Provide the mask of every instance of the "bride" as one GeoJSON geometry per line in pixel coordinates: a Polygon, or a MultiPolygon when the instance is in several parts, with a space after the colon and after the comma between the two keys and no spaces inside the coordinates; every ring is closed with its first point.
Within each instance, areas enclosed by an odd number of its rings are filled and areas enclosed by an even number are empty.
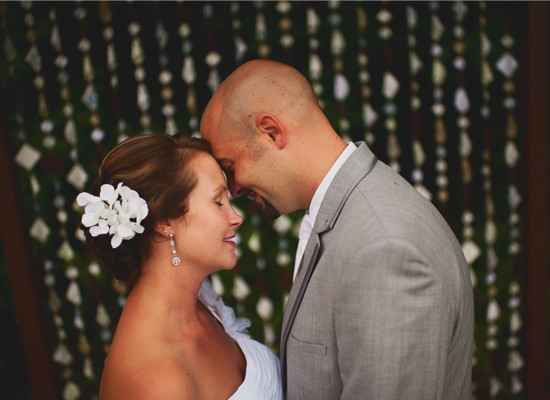
{"type": "Polygon", "coordinates": [[[178,134],[174,136],[146,135],[133,137],[119,144],[104,159],[89,193],[81,193],[77,199],[78,204],[86,207],[82,220],[88,245],[115,277],[130,286],[131,290],[119,321],[104,368],[100,389],[100,400],[147,399],[282,399],[279,360],[267,347],[251,339],[244,331],[251,324],[247,319],[235,318],[232,308],[226,307],[206,278],[213,272],[232,269],[237,260],[234,250],[235,231],[242,222],[229,203],[225,178],[205,141],[178,134]]]}

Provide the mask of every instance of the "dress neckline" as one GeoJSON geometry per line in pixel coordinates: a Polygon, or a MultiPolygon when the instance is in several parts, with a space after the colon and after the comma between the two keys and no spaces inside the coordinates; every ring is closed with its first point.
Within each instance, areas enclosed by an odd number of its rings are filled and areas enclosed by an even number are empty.
{"type": "Polygon", "coordinates": [[[236,342],[245,358],[246,363],[245,372],[245,377],[237,389],[228,400],[236,397],[249,383],[251,373],[250,368],[250,362],[248,354],[243,345],[242,341],[249,339],[249,335],[245,331],[250,325],[250,320],[243,318],[236,318],[233,309],[225,305],[221,297],[215,292],[207,277],[201,286],[198,295],[198,299],[213,316],[216,320],[220,322],[227,334],[236,342]]]}
{"type": "Polygon", "coordinates": [[[207,277],[203,282],[199,291],[198,298],[202,303],[222,324],[226,333],[235,340],[238,338],[250,338],[246,330],[251,324],[250,320],[246,318],[236,318],[232,308],[225,305],[222,298],[214,290],[207,277]]]}
{"type": "Polygon", "coordinates": [[[246,361],[245,376],[241,384],[228,400],[235,398],[235,396],[239,395],[241,391],[245,391],[246,386],[248,386],[251,374],[250,368],[251,368],[250,362],[247,351],[244,348],[242,344],[243,340],[244,341],[248,339],[234,339],[237,344],[241,350],[244,356],[246,361]]]}

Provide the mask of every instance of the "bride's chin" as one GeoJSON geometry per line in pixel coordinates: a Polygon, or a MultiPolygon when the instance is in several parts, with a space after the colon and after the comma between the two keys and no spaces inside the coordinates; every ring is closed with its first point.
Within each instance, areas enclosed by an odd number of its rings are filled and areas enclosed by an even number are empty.
{"type": "Polygon", "coordinates": [[[236,255],[233,255],[232,259],[229,261],[223,264],[219,270],[231,270],[235,268],[237,264],[237,259],[236,255]]]}

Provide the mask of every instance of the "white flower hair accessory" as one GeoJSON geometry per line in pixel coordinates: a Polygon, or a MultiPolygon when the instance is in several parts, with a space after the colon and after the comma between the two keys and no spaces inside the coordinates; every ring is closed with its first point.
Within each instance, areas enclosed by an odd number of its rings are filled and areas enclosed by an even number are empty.
{"type": "Polygon", "coordinates": [[[101,186],[100,196],[98,197],[84,191],[78,195],[76,200],[79,206],[85,207],[85,212],[82,217],[82,224],[86,227],[90,228],[89,232],[94,237],[104,234],[114,235],[111,240],[111,245],[113,249],[119,247],[123,239],[126,240],[132,239],[136,233],[144,233],[144,227],[140,225],[142,220],[148,215],[148,207],[146,201],[139,196],[137,192],[124,185],[121,181],[116,188],[109,184],[105,184],[101,186]]]}

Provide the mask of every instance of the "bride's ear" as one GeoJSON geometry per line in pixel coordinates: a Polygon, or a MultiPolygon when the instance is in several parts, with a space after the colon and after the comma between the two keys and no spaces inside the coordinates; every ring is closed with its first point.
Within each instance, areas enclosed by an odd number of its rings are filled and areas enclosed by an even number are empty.
{"type": "Polygon", "coordinates": [[[171,220],[167,219],[158,222],[154,228],[155,232],[166,238],[168,238],[172,230],[171,220]]]}

